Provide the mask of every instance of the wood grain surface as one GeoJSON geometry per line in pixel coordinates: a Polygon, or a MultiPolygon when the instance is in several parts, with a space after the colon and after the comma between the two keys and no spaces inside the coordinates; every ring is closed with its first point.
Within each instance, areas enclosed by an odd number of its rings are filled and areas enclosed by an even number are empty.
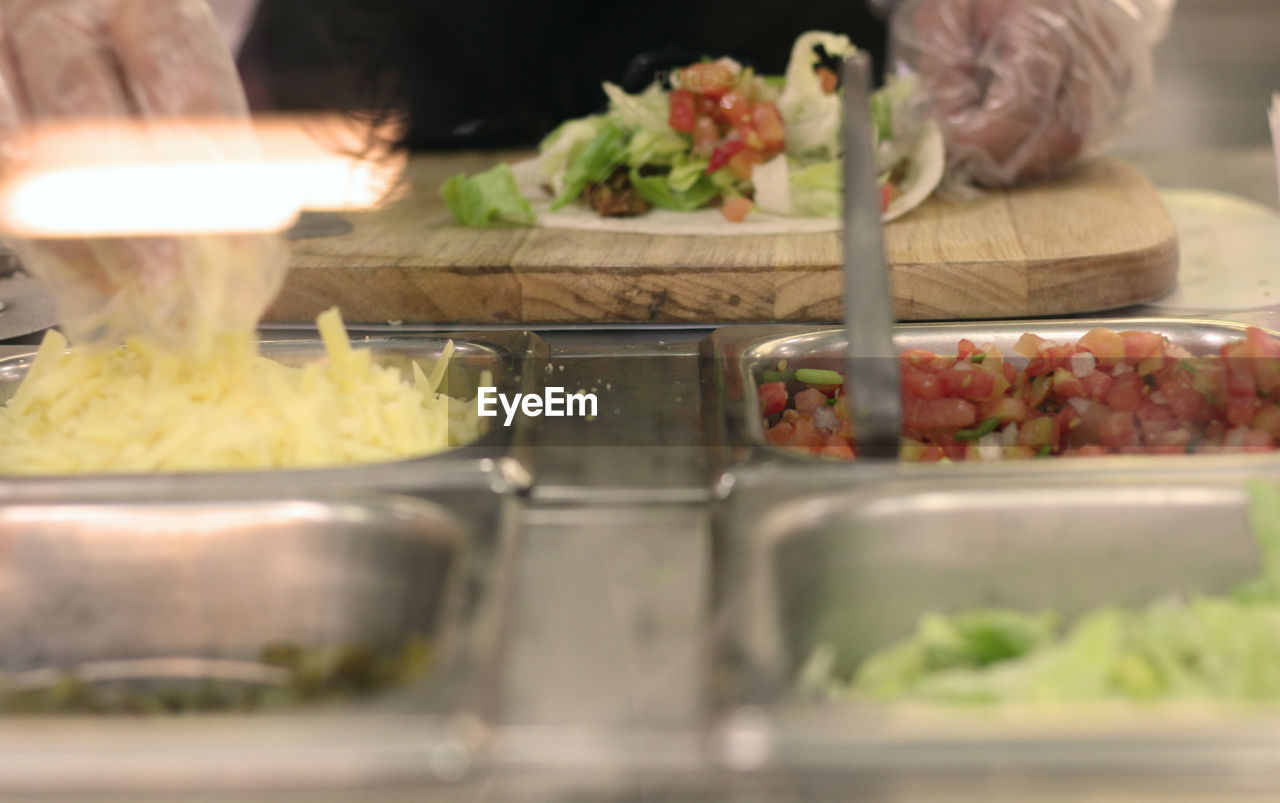
{"type": "MultiPolygon", "coordinates": [[[[839,319],[842,288],[839,233],[767,236],[655,236],[536,228],[470,229],[454,225],[437,192],[443,179],[459,171],[473,172],[520,154],[483,153],[415,157],[406,171],[408,192],[403,199],[380,210],[347,215],[356,227],[350,235],[297,241],[285,286],[266,317],[270,321],[305,322],[335,303],[349,322],[465,323],[688,322],[825,322],[839,319]]],[[[1026,317],[1101,311],[1156,299],[1174,287],[1178,257],[1175,231],[1151,184],[1137,170],[1116,160],[1100,160],[1057,180],[961,202],[934,199],[886,228],[895,310],[900,321],[1026,317]]]]}

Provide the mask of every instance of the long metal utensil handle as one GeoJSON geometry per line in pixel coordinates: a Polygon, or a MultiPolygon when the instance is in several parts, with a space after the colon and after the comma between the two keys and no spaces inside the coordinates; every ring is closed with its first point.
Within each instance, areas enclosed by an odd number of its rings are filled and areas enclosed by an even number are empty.
{"type": "Polygon", "coordinates": [[[843,61],[841,80],[844,92],[843,165],[844,262],[844,317],[848,338],[846,388],[852,408],[858,453],[866,456],[897,457],[901,427],[900,373],[892,340],[893,315],[881,217],[881,205],[870,112],[870,64],[861,52],[843,61]]]}

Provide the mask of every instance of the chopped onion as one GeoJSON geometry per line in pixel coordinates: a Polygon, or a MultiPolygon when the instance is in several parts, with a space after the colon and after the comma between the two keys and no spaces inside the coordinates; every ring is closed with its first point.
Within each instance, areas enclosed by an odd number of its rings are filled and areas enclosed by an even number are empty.
{"type": "Polygon", "coordinates": [[[1003,454],[1004,448],[1000,441],[1000,435],[993,432],[983,436],[977,441],[977,450],[978,458],[982,461],[996,461],[1003,460],[1003,454]]]}
{"type": "Polygon", "coordinates": [[[1086,352],[1081,352],[1071,356],[1070,361],[1070,368],[1073,375],[1078,378],[1082,379],[1092,373],[1096,367],[1096,358],[1092,353],[1086,352]]]}
{"type": "Polygon", "coordinates": [[[1153,392],[1149,396],[1149,400],[1157,404],[1166,404],[1167,400],[1162,392],[1158,390],[1153,392]]]}
{"type": "Polygon", "coordinates": [[[1078,397],[1072,397],[1066,400],[1076,411],[1078,413],[1083,416],[1093,404],[1092,400],[1078,397]]]}
{"type": "Polygon", "coordinates": [[[831,406],[823,405],[815,410],[812,415],[812,422],[815,428],[827,430],[833,432],[838,428],[839,420],[831,406]]]}
{"type": "Polygon", "coordinates": [[[1112,372],[1113,377],[1133,372],[1134,368],[1126,363],[1122,362],[1115,366],[1112,372]]]}
{"type": "Polygon", "coordinates": [[[1018,427],[1017,423],[1011,423],[998,433],[1001,446],[1011,447],[1017,445],[1018,427]]]}

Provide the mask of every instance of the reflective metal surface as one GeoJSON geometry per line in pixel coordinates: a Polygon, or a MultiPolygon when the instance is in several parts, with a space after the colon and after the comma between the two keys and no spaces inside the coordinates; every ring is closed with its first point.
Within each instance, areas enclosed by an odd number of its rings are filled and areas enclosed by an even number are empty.
{"type": "Polygon", "coordinates": [[[361,701],[242,714],[147,718],[78,716],[0,721],[0,796],[29,791],[157,790],[175,779],[212,788],[347,783],[373,777],[451,778],[471,767],[484,744],[482,719],[493,716],[497,660],[500,652],[515,545],[507,527],[480,533],[434,504],[410,497],[363,493],[272,501],[223,499],[145,503],[15,504],[0,506],[0,669],[21,678],[51,670],[75,672],[82,680],[172,681],[182,677],[231,681],[276,682],[258,658],[265,646],[284,644],[308,649],[365,648],[393,655],[412,637],[425,638],[435,656],[425,677],[361,701]]]}

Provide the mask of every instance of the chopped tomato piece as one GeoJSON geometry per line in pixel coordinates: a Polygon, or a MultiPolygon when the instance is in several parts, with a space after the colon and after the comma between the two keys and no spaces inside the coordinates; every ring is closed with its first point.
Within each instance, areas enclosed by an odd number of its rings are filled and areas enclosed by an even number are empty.
{"type": "Polygon", "coordinates": [[[1125,342],[1121,335],[1109,329],[1101,328],[1094,328],[1079,339],[1078,345],[1089,351],[1097,358],[1100,365],[1110,368],[1123,361],[1125,354],[1125,342]]]}
{"type": "Polygon", "coordinates": [[[925,431],[942,428],[962,428],[970,426],[976,422],[977,418],[976,408],[971,401],[957,398],[941,398],[932,400],[916,398],[904,399],[904,422],[909,429],[925,431]]]}
{"type": "Polygon", "coordinates": [[[1053,392],[1061,398],[1084,397],[1088,395],[1082,380],[1069,371],[1063,368],[1057,368],[1052,375],[1053,385],[1053,392]]]}
{"type": "Polygon", "coordinates": [[[727,92],[719,98],[718,103],[726,123],[734,127],[740,127],[750,122],[752,118],[751,103],[742,92],[735,89],[727,92]]]}
{"type": "Polygon", "coordinates": [[[785,129],[782,117],[775,103],[766,101],[755,105],[751,113],[751,124],[759,136],[766,150],[781,150],[785,143],[785,129]]]}
{"type": "Polygon", "coordinates": [[[708,157],[715,151],[720,141],[719,132],[715,123],[709,116],[699,115],[695,120],[694,127],[692,132],[693,140],[693,150],[697,155],[708,157]]]}
{"type": "Polygon", "coordinates": [[[802,414],[810,414],[817,409],[827,403],[827,397],[819,391],[809,388],[796,393],[794,400],[796,410],[802,414]]]}
{"type": "Polygon", "coordinates": [[[1150,332],[1134,331],[1127,331],[1120,333],[1124,346],[1124,358],[1126,363],[1135,366],[1147,359],[1161,354],[1163,343],[1162,335],[1150,332]]]}
{"type": "Polygon", "coordinates": [[[1256,396],[1234,395],[1229,397],[1226,404],[1225,413],[1227,422],[1233,426],[1244,426],[1252,424],[1259,405],[1256,396]]]}
{"type": "Polygon", "coordinates": [[[996,376],[990,373],[976,370],[963,370],[951,369],[940,374],[945,390],[945,395],[977,401],[983,401],[993,398],[996,394],[996,376]]]}
{"type": "Polygon", "coordinates": [[[952,367],[955,363],[954,359],[939,355],[924,349],[910,349],[899,354],[900,362],[914,369],[930,373],[939,373],[952,367]]]}
{"type": "Polygon", "coordinates": [[[715,148],[710,157],[706,172],[711,173],[727,165],[730,159],[746,147],[743,141],[736,139],[727,139],[715,148]]]}
{"type": "Polygon", "coordinates": [[[1047,347],[1049,342],[1035,334],[1031,333],[1024,333],[1017,342],[1014,347],[1014,351],[1019,354],[1029,358],[1033,358],[1038,354],[1042,347],[1047,347]]]}
{"type": "Polygon", "coordinates": [[[669,98],[669,112],[668,123],[673,130],[685,133],[693,133],[695,121],[697,117],[697,98],[693,92],[686,89],[678,89],[671,92],[669,98]]]}
{"type": "Polygon", "coordinates": [[[1097,400],[1104,400],[1114,381],[1110,376],[1099,370],[1094,370],[1080,380],[1086,394],[1090,397],[1097,400]]]}
{"type": "Polygon", "coordinates": [[[781,446],[790,444],[794,441],[795,427],[791,422],[782,421],[766,431],[766,437],[772,444],[781,446]]]}
{"type": "Polygon", "coordinates": [[[785,410],[787,400],[787,391],[785,382],[770,382],[761,384],[758,389],[762,416],[770,417],[785,410]]]}
{"type": "Polygon", "coordinates": [[[838,86],[838,77],[835,72],[825,67],[818,67],[815,71],[815,75],[818,81],[821,91],[825,94],[831,94],[835,92],[838,86]]]}
{"type": "Polygon", "coordinates": [[[1143,380],[1135,373],[1130,372],[1115,378],[1105,397],[1106,403],[1115,410],[1129,412],[1137,411],[1144,403],[1143,380]]]}
{"type": "Polygon", "coordinates": [[[754,207],[753,201],[740,197],[736,197],[725,200],[721,207],[721,214],[728,222],[742,222],[754,207]]]}
{"type": "Polygon", "coordinates": [[[757,150],[750,148],[743,148],[729,158],[727,165],[737,178],[744,181],[751,179],[754,166],[763,162],[762,154],[757,150]]]}
{"type": "Polygon", "coordinates": [[[1135,432],[1133,412],[1111,412],[1105,416],[1099,424],[1098,435],[1101,445],[1107,447],[1115,447],[1131,445],[1134,441],[1135,432]]]}
{"type": "Polygon", "coordinates": [[[907,368],[902,371],[903,396],[912,396],[925,399],[932,399],[941,398],[945,393],[945,388],[939,374],[929,373],[912,368],[907,368]]]}

